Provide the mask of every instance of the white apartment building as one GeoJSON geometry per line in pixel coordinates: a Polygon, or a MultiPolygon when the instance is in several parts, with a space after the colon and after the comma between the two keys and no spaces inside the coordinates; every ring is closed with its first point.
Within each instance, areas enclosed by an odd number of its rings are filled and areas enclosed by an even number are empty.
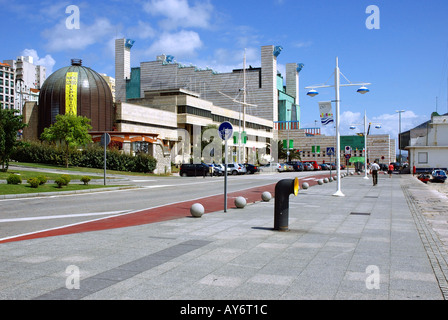
{"type": "Polygon", "coordinates": [[[40,89],[46,78],[46,69],[44,66],[34,65],[33,57],[29,56],[18,56],[16,60],[4,60],[3,62],[9,65],[13,70],[15,74],[14,86],[15,90],[14,103],[13,107],[22,113],[23,104],[27,101],[36,101],[36,90],[40,90],[40,89]]]}
{"type": "Polygon", "coordinates": [[[14,85],[15,81],[15,77],[14,70],[9,64],[0,62],[0,102],[1,108],[6,109],[14,109],[15,99],[14,93],[15,89],[14,85]]]}

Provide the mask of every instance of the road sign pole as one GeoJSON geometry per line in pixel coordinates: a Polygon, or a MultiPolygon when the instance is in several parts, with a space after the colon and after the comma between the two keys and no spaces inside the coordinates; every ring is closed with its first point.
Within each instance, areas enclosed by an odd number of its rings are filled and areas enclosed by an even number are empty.
{"type": "Polygon", "coordinates": [[[225,143],[225,161],[224,184],[224,212],[227,212],[227,155],[228,143],[226,138],[225,143]]]}
{"type": "Polygon", "coordinates": [[[104,185],[106,185],[106,170],[107,156],[106,149],[109,144],[111,140],[111,138],[109,134],[108,133],[104,133],[101,137],[101,143],[104,147],[104,185]]]}
{"type": "Polygon", "coordinates": [[[227,212],[227,154],[228,144],[227,140],[231,138],[233,134],[233,127],[231,123],[229,122],[222,122],[218,129],[220,137],[225,141],[225,150],[224,177],[224,212],[227,212]]]}
{"type": "Polygon", "coordinates": [[[105,142],[104,144],[104,186],[106,186],[106,165],[107,157],[106,148],[107,146],[105,142]]]}

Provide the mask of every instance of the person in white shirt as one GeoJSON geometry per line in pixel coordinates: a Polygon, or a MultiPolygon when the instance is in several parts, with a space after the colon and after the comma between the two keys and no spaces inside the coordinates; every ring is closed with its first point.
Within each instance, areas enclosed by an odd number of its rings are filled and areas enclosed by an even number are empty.
{"type": "Polygon", "coordinates": [[[378,180],[378,170],[380,170],[380,166],[378,164],[376,160],[371,166],[370,170],[372,175],[373,181],[373,185],[375,186],[377,184],[378,180]]]}

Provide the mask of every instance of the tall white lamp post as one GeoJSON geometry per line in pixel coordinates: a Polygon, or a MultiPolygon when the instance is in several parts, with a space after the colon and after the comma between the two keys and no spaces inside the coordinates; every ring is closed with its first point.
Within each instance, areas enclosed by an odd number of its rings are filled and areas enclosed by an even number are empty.
{"type": "MultiPolygon", "coordinates": [[[[367,122],[366,111],[364,111],[364,143],[365,149],[364,153],[365,161],[365,170],[364,179],[369,179],[367,176],[367,137],[368,133],[367,128],[367,122]]],[[[356,126],[359,124],[352,124],[350,127],[350,129],[356,129],[356,126]]],[[[379,124],[375,124],[375,128],[379,129],[382,126],[379,124]]],[[[370,125],[373,123],[369,123],[369,127],[370,129],[370,125]]]]}
{"type": "Polygon", "coordinates": [[[314,89],[320,88],[335,87],[335,92],[336,112],[335,116],[336,138],[336,148],[335,152],[336,156],[337,176],[337,191],[332,195],[337,196],[345,196],[341,190],[340,167],[340,143],[339,120],[340,104],[339,91],[340,87],[347,86],[362,86],[356,91],[362,94],[369,92],[369,90],[365,86],[371,83],[351,83],[343,74],[344,78],[350,83],[341,85],[340,82],[340,77],[341,73],[338,65],[338,57],[336,57],[336,65],[334,74],[335,78],[335,85],[325,85],[327,84],[306,87],[305,89],[312,89],[306,94],[312,97],[316,96],[319,93],[314,89]]]}

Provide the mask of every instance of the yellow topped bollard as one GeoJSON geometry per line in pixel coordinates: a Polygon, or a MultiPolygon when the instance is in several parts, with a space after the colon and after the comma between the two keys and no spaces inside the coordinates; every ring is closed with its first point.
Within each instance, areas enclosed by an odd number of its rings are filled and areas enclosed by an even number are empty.
{"type": "Polygon", "coordinates": [[[274,218],[274,230],[283,231],[288,231],[289,229],[288,225],[289,215],[289,197],[292,193],[296,197],[299,191],[299,181],[297,177],[294,179],[285,179],[281,180],[276,184],[275,189],[275,195],[274,218]]]}

